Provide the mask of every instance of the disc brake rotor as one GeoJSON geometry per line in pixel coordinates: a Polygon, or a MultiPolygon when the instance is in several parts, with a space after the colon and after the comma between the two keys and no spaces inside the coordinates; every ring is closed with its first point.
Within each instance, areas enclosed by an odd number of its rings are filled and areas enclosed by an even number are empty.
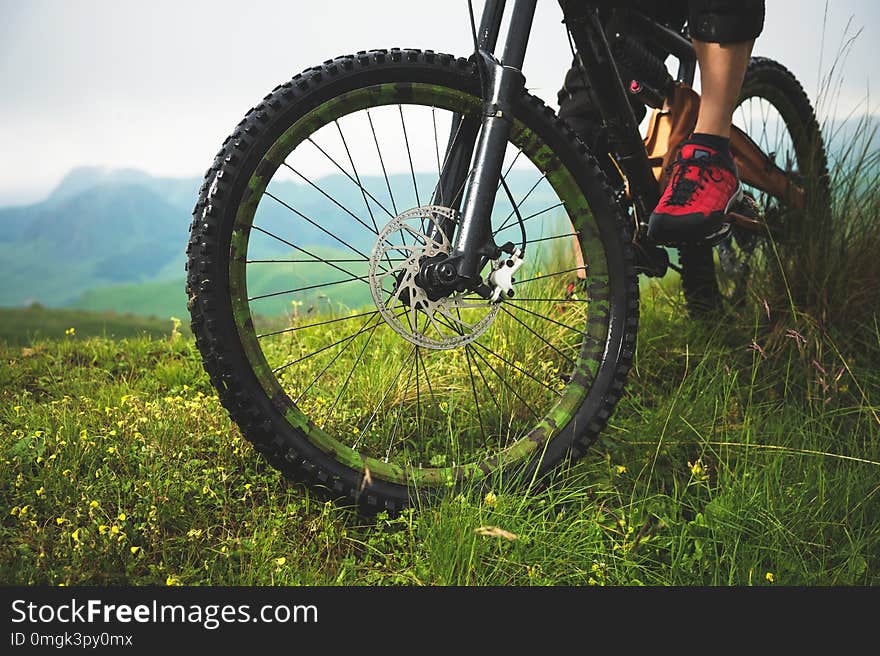
{"type": "Polygon", "coordinates": [[[456,348],[470,343],[488,330],[499,310],[499,305],[490,303],[470,292],[456,293],[435,301],[415,282],[423,259],[450,253],[450,241],[439,226],[457,221],[457,213],[452,209],[440,206],[424,206],[411,209],[393,218],[380,232],[371,253],[369,264],[369,281],[372,297],[381,316],[396,333],[416,346],[439,350],[456,348]]]}

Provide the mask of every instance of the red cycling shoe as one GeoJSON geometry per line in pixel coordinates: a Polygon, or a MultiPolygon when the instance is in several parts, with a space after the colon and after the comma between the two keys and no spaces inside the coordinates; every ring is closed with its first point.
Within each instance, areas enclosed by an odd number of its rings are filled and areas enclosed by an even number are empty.
{"type": "Polygon", "coordinates": [[[659,243],[672,246],[718,243],[730,232],[730,223],[725,220],[731,208],[743,198],[743,191],[735,165],[729,157],[705,145],[689,141],[682,145],[680,157],[672,166],[672,175],[664,193],[649,220],[648,237],[659,243]]]}

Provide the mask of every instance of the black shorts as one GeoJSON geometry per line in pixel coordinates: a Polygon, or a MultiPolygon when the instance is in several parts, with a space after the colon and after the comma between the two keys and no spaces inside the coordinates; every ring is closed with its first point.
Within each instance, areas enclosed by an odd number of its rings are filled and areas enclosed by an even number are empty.
{"type": "Polygon", "coordinates": [[[690,35],[697,40],[708,42],[724,43],[750,41],[758,37],[763,29],[765,14],[765,0],[687,0],[688,10],[688,22],[690,35]]]}
{"type": "Polygon", "coordinates": [[[612,7],[632,7],[659,21],[677,29],[688,23],[690,35],[700,41],[724,43],[749,41],[755,39],[762,32],[765,14],[765,0],[593,0],[594,4],[599,5],[601,15],[606,16],[612,7]]]}

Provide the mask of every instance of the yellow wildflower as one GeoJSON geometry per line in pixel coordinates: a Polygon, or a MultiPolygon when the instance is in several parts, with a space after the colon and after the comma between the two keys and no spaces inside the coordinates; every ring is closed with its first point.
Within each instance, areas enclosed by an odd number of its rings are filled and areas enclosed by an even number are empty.
{"type": "Polygon", "coordinates": [[[772,583],[775,581],[775,577],[773,573],[768,571],[765,575],[765,579],[769,582],[772,583]]]}

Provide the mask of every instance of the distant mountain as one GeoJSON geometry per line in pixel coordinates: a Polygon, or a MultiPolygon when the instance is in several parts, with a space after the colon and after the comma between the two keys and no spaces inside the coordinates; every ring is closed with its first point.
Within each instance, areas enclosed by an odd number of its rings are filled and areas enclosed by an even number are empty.
{"type": "Polygon", "coordinates": [[[151,190],[168,203],[190,211],[195,201],[202,179],[197,177],[181,178],[156,177],[136,169],[108,169],[101,167],[78,167],[69,172],[48,196],[47,201],[51,203],[58,203],[95,187],[126,186],[136,185],[151,190]]]}
{"type": "Polygon", "coordinates": [[[110,183],[75,192],[68,186],[68,191],[36,205],[0,210],[0,275],[5,283],[0,291],[0,305],[18,305],[33,301],[51,305],[64,304],[91,287],[121,282],[138,282],[153,279],[176,259],[182,272],[182,248],[185,243],[189,219],[188,213],[145,186],[128,183],[110,183]]]}

